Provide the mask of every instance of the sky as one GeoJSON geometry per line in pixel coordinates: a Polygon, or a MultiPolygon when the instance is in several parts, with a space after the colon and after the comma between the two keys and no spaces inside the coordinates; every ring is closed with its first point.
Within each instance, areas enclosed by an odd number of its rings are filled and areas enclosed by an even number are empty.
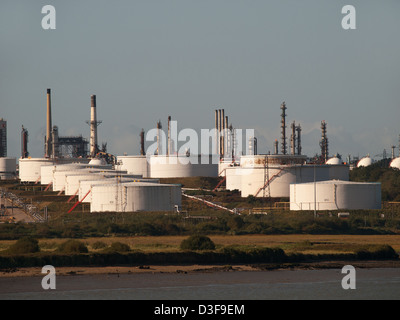
{"type": "Polygon", "coordinates": [[[375,1],[289,0],[83,0],[79,1],[1,0],[0,6],[0,114],[8,123],[8,156],[19,158],[21,154],[20,132],[22,124],[29,132],[29,152],[32,157],[43,157],[46,122],[46,88],[52,89],[52,121],[58,126],[60,136],[82,136],[89,139],[90,97],[94,93],[97,98],[97,118],[103,122],[98,127],[99,143],[107,142],[107,151],[115,155],[139,153],[140,131],[153,129],[160,120],[166,129],[168,115],[178,122],[178,128],[209,129],[214,128],[214,110],[223,109],[236,129],[255,129],[259,153],[273,152],[274,139],[280,139],[280,104],[285,101],[287,109],[288,136],[292,120],[302,126],[302,153],[311,156],[320,152],[321,121],[326,121],[330,156],[338,153],[345,157],[370,155],[378,161],[384,149],[389,153],[394,144],[398,155],[400,127],[400,37],[400,2],[396,0],[375,1]],[[342,29],[342,6],[353,5],[356,11],[356,30],[342,29]],[[56,9],[56,30],[42,29],[42,8],[50,4],[56,9]]]}

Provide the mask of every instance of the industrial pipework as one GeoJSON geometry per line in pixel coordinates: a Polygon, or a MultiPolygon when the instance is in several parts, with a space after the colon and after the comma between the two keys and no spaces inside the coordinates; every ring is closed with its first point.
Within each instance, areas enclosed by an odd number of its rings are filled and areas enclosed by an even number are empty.
{"type": "Polygon", "coordinates": [[[285,102],[283,102],[280,107],[282,111],[281,118],[281,140],[282,154],[286,155],[287,153],[286,133],[286,106],[285,102]]]}
{"type": "Polygon", "coordinates": [[[328,146],[327,129],[327,123],[324,121],[322,121],[321,124],[322,134],[322,138],[320,142],[321,152],[321,157],[324,162],[326,162],[328,159],[329,154],[328,150],[328,146]]]}

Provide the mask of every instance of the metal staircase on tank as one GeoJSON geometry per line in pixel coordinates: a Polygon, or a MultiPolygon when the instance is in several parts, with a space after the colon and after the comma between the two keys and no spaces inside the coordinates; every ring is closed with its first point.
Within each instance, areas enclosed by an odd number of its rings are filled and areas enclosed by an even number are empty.
{"type": "Polygon", "coordinates": [[[255,195],[255,197],[257,197],[261,191],[265,189],[272,181],[273,180],[278,176],[280,175],[282,171],[284,171],[283,167],[279,172],[272,176],[264,185],[265,186],[260,187],[260,188],[255,195]]]}

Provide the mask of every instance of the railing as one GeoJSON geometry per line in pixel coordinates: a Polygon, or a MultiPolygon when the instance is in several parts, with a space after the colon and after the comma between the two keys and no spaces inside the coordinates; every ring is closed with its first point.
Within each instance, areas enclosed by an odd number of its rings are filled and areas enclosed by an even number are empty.
{"type": "Polygon", "coordinates": [[[32,217],[35,221],[39,222],[43,222],[46,220],[39,214],[40,210],[37,207],[32,204],[28,204],[26,203],[20,198],[14,194],[10,192],[7,192],[3,190],[0,190],[0,194],[1,198],[4,198],[11,202],[13,207],[19,208],[21,210],[32,217]]]}

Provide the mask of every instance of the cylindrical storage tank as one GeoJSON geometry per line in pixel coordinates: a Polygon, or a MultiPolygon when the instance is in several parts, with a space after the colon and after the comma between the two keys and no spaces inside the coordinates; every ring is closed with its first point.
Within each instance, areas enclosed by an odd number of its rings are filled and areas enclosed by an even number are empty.
{"type": "Polygon", "coordinates": [[[49,185],[47,184],[53,183],[54,177],[54,173],[57,171],[74,171],[86,168],[87,164],[74,163],[70,163],[72,164],[49,165],[45,165],[41,167],[41,172],[40,183],[44,185],[49,185]]]}
{"type": "Polygon", "coordinates": [[[75,173],[66,174],[65,177],[65,186],[64,191],[65,195],[73,195],[78,193],[79,191],[80,182],[84,180],[87,180],[106,179],[105,174],[104,174],[97,172],[89,172],[79,173],[75,172],[75,173]]]}
{"type": "Polygon", "coordinates": [[[238,168],[240,165],[240,163],[239,162],[235,162],[227,160],[221,160],[218,165],[218,174],[221,178],[222,177],[226,176],[226,169],[234,167],[238,168]]]}
{"type": "Polygon", "coordinates": [[[16,158],[7,157],[4,157],[0,158],[0,180],[11,179],[15,179],[16,177],[16,158]]]}
{"type": "Polygon", "coordinates": [[[228,167],[230,168],[226,168],[225,172],[226,178],[226,190],[231,190],[229,191],[237,190],[241,191],[242,189],[242,184],[241,179],[243,174],[242,172],[247,170],[239,167],[228,167]]]}
{"type": "Polygon", "coordinates": [[[400,171],[400,157],[393,159],[391,163],[390,162],[390,167],[395,169],[399,169],[400,171]]]}
{"type": "Polygon", "coordinates": [[[128,174],[140,175],[144,178],[150,177],[149,176],[149,167],[148,163],[147,158],[144,154],[143,156],[118,156],[117,158],[117,162],[122,163],[118,166],[120,170],[126,170],[128,174]]]}
{"type": "Polygon", "coordinates": [[[91,212],[127,212],[150,211],[170,211],[174,210],[175,206],[181,207],[181,187],[177,185],[158,184],[150,183],[135,182],[131,183],[125,183],[105,185],[92,185],[92,192],[91,212]]]}
{"type": "Polygon", "coordinates": [[[99,185],[114,184],[116,183],[115,179],[113,179],[107,178],[103,176],[99,176],[98,179],[86,180],[81,180],[79,184],[79,188],[78,197],[79,201],[85,202],[86,203],[90,203],[92,200],[92,196],[91,192],[89,193],[88,193],[92,188],[95,185],[99,185]]]}
{"type": "Polygon", "coordinates": [[[53,181],[52,188],[53,186],[53,191],[65,191],[66,183],[66,177],[67,175],[78,174],[83,174],[85,173],[90,174],[88,173],[93,174],[100,171],[91,169],[81,168],[82,169],[75,168],[77,169],[63,170],[58,170],[54,171],[53,176],[53,181]]]}
{"type": "MultiPolygon", "coordinates": [[[[79,187],[79,200],[86,203],[90,203],[92,200],[92,195],[90,191],[94,185],[98,185],[115,184],[117,183],[116,177],[104,175],[104,176],[98,175],[98,179],[86,180],[80,180],[79,187]]],[[[138,179],[133,176],[127,175],[118,178],[119,183],[136,182],[159,183],[159,179],[138,179]]]]}
{"type": "Polygon", "coordinates": [[[19,158],[19,177],[22,182],[39,182],[41,178],[41,167],[43,166],[56,165],[71,164],[75,165],[80,164],[87,164],[90,160],[83,158],[59,158],[54,160],[45,158],[19,158]]]}
{"type": "Polygon", "coordinates": [[[199,155],[181,156],[166,156],[161,155],[157,156],[149,156],[150,174],[150,178],[168,178],[191,177],[218,177],[218,165],[219,161],[217,156],[203,156],[199,155]]]}
{"type": "Polygon", "coordinates": [[[381,183],[360,183],[345,181],[322,181],[322,182],[298,184],[291,184],[290,189],[290,209],[295,211],[304,210],[368,210],[381,209],[381,183]]]}
{"type": "Polygon", "coordinates": [[[47,166],[52,165],[54,164],[53,160],[44,158],[20,158],[19,161],[19,177],[22,183],[23,182],[36,182],[40,181],[41,175],[41,167],[43,166],[47,166]]]}
{"type": "Polygon", "coordinates": [[[239,172],[242,174],[241,181],[241,196],[245,197],[252,195],[257,197],[290,198],[290,184],[297,183],[304,183],[314,181],[324,181],[330,179],[330,165],[321,165],[317,166],[311,165],[296,165],[286,166],[269,166],[265,168],[258,166],[251,168],[244,168],[239,172]]]}

